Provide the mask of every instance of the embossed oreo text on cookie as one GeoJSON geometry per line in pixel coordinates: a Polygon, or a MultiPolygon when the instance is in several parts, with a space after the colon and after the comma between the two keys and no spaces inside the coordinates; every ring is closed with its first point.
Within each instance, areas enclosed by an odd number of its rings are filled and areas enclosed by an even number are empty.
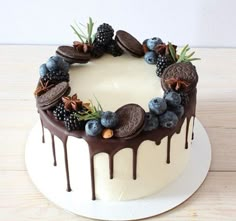
{"type": "Polygon", "coordinates": [[[53,87],[45,93],[40,96],[36,98],[37,104],[37,105],[40,109],[45,110],[50,108],[54,106],[60,101],[62,96],[67,95],[70,90],[68,82],[61,82],[53,87]]]}
{"type": "Polygon", "coordinates": [[[126,138],[130,137],[140,131],[140,128],[142,128],[144,124],[145,114],[145,110],[144,112],[143,108],[136,104],[127,104],[118,109],[116,112],[117,115],[119,120],[119,124],[115,130],[114,132],[114,136],[120,138],[126,138]]]}
{"type": "Polygon", "coordinates": [[[193,63],[187,62],[183,62],[185,63],[177,63],[173,64],[166,68],[163,74],[161,81],[163,89],[167,91],[171,89],[178,91],[182,91],[187,93],[195,89],[198,81],[198,77],[195,66],[191,64],[193,63]]]}

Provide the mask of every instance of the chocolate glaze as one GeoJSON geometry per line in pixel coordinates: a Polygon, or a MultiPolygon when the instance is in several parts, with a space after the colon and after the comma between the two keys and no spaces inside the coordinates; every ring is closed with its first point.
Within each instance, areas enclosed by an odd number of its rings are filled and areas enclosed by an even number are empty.
{"type": "MultiPolygon", "coordinates": [[[[114,176],[113,171],[113,163],[114,155],[119,151],[127,147],[132,149],[133,153],[133,180],[137,179],[137,157],[138,149],[140,145],[143,141],[148,140],[155,142],[158,146],[163,138],[167,137],[167,156],[166,163],[170,164],[171,160],[171,140],[172,136],[176,133],[180,133],[183,123],[186,118],[187,122],[186,127],[185,147],[182,147],[188,149],[188,141],[189,125],[191,117],[195,117],[196,97],[196,88],[189,94],[189,103],[185,107],[185,112],[183,117],[179,121],[176,127],[170,129],[164,128],[158,128],[152,131],[147,132],[143,131],[137,136],[131,139],[127,140],[122,138],[118,138],[104,139],[101,137],[92,137],[86,135],[85,131],[72,131],[70,132],[65,129],[63,122],[56,120],[53,115],[52,112],[48,111],[38,110],[39,112],[42,125],[42,128],[47,128],[51,132],[53,153],[54,159],[54,165],[56,165],[56,156],[54,140],[54,136],[56,136],[62,141],[64,149],[65,166],[67,186],[67,191],[71,191],[70,182],[69,169],[69,165],[67,153],[67,142],[68,136],[72,136],[84,139],[88,143],[90,158],[91,181],[92,193],[92,199],[95,200],[96,198],[95,184],[94,169],[94,156],[99,153],[103,152],[108,154],[109,158],[109,174],[111,180],[114,176]]],[[[44,130],[42,130],[42,140],[44,143],[44,130]]]]}
{"type": "Polygon", "coordinates": [[[57,165],[56,158],[55,145],[54,136],[51,132],[51,134],[52,148],[54,161],[53,165],[56,166],[57,165]]]}

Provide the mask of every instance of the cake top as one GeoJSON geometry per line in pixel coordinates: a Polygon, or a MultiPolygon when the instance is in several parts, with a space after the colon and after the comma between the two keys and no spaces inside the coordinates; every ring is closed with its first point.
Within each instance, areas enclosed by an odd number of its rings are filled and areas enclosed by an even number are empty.
{"type": "MultiPolygon", "coordinates": [[[[122,30],[118,30],[114,39],[114,29],[108,24],[104,23],[97,28],[97,32],[93,35],[93,29],[94,23],[90,17],[87,26],[87,35],[82,29],[84,27],[79,25],[71,26],[80,41],[75,41],[72,46],[59,46],[56,51],[56,55],[49,58],[47,62],[41,65],[39,70],[40,74],[39,82],[35,92],[37,107],[42,110],[47,110],[53,113],[57,121],[64,121],[66,130],[85,130],[86,134],[90,136],[100,136],[104,139],[132,139],[137,136],[143,131],[151,131],[161,127],[170,129],[176,126],[178,122],[184,115],[184,109],[188,102],[188,96],[196,87],[198,80],[198,76],[195,68],[190,61],[197,60],[191,56],[195,53],[189,53],[190,48],[187,44],[178,55],[176,46],[170,43],[164,43],[159,37],[155,37],[144,40],[142,44],[133,36],[127,32],[122,30]],[[136,57],[142,57],[144,54],[144,60],[149,64],[156,65],[156,75],[160,78],[162,87],[165,92],[163,97],[157,97],[151,98],[147,103],[148,111],[145,111],[141,105],[132,102],[122,105],[115,110],[104,110],[96,97],[96,106],[92,101],[86,102],[82,101],[76,94],[69,95],[71,83],[69,74],[70,66],[75,63],[82,64],[101,57],[106,53],[110,54],[115,57],[127,53],[136,57]]],[[[143,73],[148,75],[155,74],[155,73],[143,73]]],[[[90,68],[96,68],[93,64],[90,68]]],[[[105,64],[103,69],[106,70],[105,64]]]]}

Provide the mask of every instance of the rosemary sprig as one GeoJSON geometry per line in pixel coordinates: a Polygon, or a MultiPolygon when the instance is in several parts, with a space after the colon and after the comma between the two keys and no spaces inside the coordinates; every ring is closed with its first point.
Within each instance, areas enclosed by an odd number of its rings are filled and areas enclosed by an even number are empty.
{"type": "Polygon", "coordinates": [[[177,63],[184,62],[188,62],[198,60],[200,60],[200,58],[192,58],[192,56],[196,53],[194,52],[193,52],[188,55],[187,56],[187,52],[191,49],[190,48],[188,44],[184,46],[184,47],[180,53],[179,57],[178,58],[177,63]]]}
{"type": "Polygon", "coordinates": [[[71,25],[70,25],[73,30],[83,44],[84,43],[92,44],[94,39],[92,35],[93,33],[94,22],[93,22],[91,17],[89,17],[89,21],[86,26],[80,23],[78,25],[75,21],[75,26],[71,25]],[[85,29],[86,29],[87,34],[82,30],[85,29]]]}
{"type": "Polygon", "coordinates": [[[101,115],[103,111],[101,104],[99,102],[96,97],[95,98],[97,102],[97,107],[95,106],[91,100],[89,100],[91,105],[88,108],[87,106],[87,111],[77,111],[75,114],[75,115],[78,119],[80,121],[86,121],[96,119],[100,119],[101,117],[101,115]]]}
{"type": "Polygon", "coordinates": [[[176,55],[176,51],[172,44],[169,42],[168,41],[168,45],[171,56],[174,62],[176,62],[177,58],[176,55]]]}

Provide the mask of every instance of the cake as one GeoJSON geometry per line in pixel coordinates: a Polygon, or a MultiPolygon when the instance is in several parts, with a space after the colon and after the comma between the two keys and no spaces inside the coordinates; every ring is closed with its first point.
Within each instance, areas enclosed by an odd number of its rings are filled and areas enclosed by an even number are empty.
{"type": "MultiPolygon", "coordinates": [[[[114,37],[114,31],[110,25],[104,23],[98,27],[94,41],[91,37],[91,28],[88,29],[88,37],[87,41],[74,42],[73,46],[59,46],[56,51],[56,55],[50,57],[48,61],[40,66],[40,78],[35,92],[36,102],[42,126],[42,141],[44,142],[44,130],[47,129],[51,135],[53,163],[57,167],[57,148],[55,144],[55,136],[62,142],[64,149],[63,155],[65,166],[65,173],[60,175],[65,177],[65,189],[72,195],[74,191],[80,197],[87,200],[106,200],[110,201],[129,200],[134,200],[154,194],[162,189],[179,177],[187,166],[190,156],[195,114],[198,76],[195,67],[191,62],[195,58],[190,58],[193,53],[186,55],[189,50],[188,44],[178,55],[175,45],[163,43],[160,38],[152,38],[145,40],[142,44],[128,32],[119,30],[114,37]]],[[[94,25],[90,18],[88,25],[90,27],[94,25]]],[[[81,40],[81,34],[72,26],[81,40]]]]}

